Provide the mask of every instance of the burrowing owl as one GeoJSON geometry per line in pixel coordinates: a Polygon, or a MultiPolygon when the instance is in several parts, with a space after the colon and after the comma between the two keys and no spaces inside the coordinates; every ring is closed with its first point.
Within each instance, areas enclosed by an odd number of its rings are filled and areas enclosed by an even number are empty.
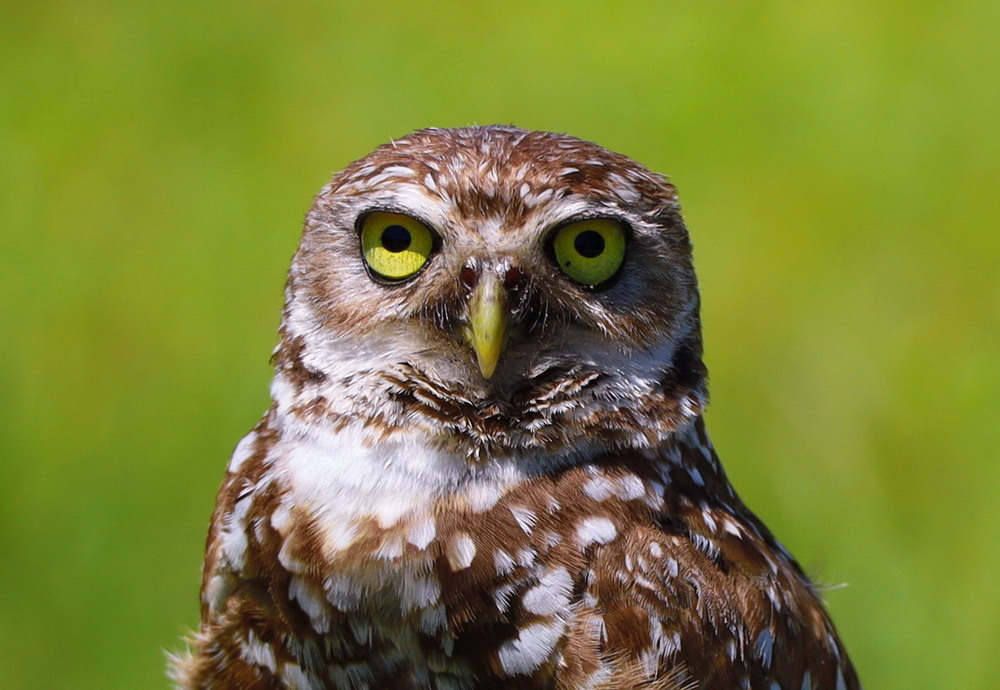
{"type": "Polygon", "coordinates": [[[697,287],[689,242],[672,184],[626,157],[573,137],[497,126],[421,131],[381,147],[332,178],[309,211],[301,244],[290,269],[270,410],[236,448],[219,494],[204,561],[201,626],[173,673],[184,688],[666,688],[843,689],[860,687],[855,672],[816,591],[791,556],[738,498],[713,450],[701,419],[706,401],[697,287]]]}

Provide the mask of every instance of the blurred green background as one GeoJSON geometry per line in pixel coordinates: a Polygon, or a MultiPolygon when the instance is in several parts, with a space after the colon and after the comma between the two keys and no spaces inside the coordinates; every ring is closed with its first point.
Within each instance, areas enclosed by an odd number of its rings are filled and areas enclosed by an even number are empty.
{"type": "Polygon", "coordinates": [[[499,122],[572,133],[628,154],[671,176],[682,192],[703,288],[707,355],[714,379],[710,429],[738,489],[815,576],[832,586],[828,603],[868,688],[995,688],[1000,680],[1000,126],[1000,2],[822,0],[815,2],[371,2],[3,1],[0,12],[0,677],[8,688],[165,688],[164,655],[197,620],[199,569],[206,525],[229,452],[264,410],[284,277],[307,205],[332,172],[386,140],[420,127],[499,122]]]}

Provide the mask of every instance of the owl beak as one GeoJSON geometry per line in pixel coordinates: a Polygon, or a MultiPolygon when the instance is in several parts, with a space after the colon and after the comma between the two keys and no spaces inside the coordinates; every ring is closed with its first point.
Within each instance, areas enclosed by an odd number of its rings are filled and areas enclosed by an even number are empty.
{"type": "Polygon", "coordinates": [[[500,356],[505,344],[508,321],[506,292],[498,276],[489,273],[483,275],[474,288],[469,303],[470,342],[483,377],[489,379],[494,373],[500,356]]]}

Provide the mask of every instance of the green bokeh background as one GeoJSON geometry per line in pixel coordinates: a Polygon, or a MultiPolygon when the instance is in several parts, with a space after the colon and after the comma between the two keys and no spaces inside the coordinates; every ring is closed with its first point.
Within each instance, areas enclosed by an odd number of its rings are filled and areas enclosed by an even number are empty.
{"type": "Polygon", "coordinates": [[[1000,682],[1000,200],[1000,2],[821,0],[814,2],[330,2],[3,1],[0,8],[0,677],[8,688],[164,688],[164,654],[197,619],[198,570],[214,493],[231,449],[264,409],[285,271],[310,199],[333,172],[378,144],[418,127],[500,122],[573,133],[630,155],[671,176],[681,190],[702,283],[708,362],[714,378],[710,430],[740,492],[819,580],[835,586],[825,597],[868,688],[996,688],[1000,682]]]}

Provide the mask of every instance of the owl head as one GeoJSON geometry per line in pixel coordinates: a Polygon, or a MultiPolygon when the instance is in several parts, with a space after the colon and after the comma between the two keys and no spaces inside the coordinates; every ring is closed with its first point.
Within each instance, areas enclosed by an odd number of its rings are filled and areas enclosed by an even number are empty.
{"type": "Polygon", "coordinates": [[[689,238],[681,218],[675,189],[667,180],[626,157],[567,135],[492,126],[455,129],[426,129],[382,146],[336,175],[314,201],[291,269],[277,361],[279,382],[302,409],[311,404],[329,415],[367,415],[392,426],[429,414],[449,434],[483,444],[566,443],[574,434],[605,433],[602,424],[614,423],[616,443],[647,435],[651,426],[674,426],[700,410],[705,398],[697,290],[689,238]]]}

